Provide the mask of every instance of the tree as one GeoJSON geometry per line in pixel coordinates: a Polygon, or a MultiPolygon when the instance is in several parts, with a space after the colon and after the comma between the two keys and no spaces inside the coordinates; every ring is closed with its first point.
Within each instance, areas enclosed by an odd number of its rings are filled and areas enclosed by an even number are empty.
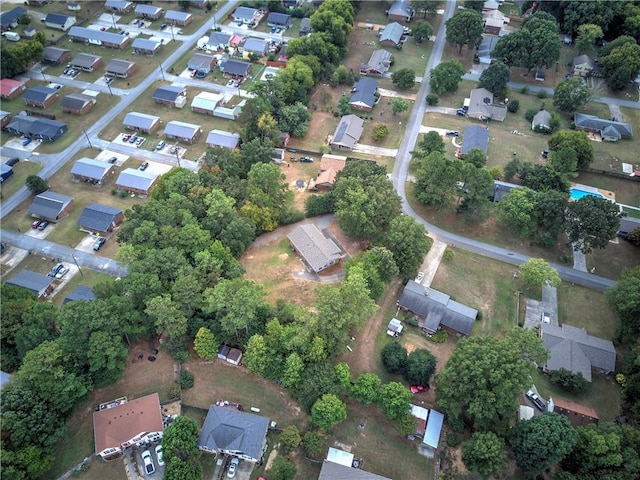
{"type": "Polygon", "coordinates": [[[315,457],[321,453],[323,446],[322,437],[316,433],[310,431],[305,434],[302,441],[304,449],[310,456],[315,457]]]}
{"type": "Polygon", "coordinates": [[[519,266],[520,278],[526,287],[529,288],[541,287],[545,285],[556,287],[561,283],[561,280],[557,270],[552,267],[545,261],[539,258],[530,258],[519,266]]]}
{"type": "Polygon", "coordinates": [[[640,246],[640,227],[637,227],[628,233],[626,240],[633,245],[638,246],[640,246]]]}
{"type": "Polygon", "coordinates": [[[536,193],[530,189],[525,187],[523,188],[513,188],[506,196],[502,198],[498,204],[498,220],[522,237],[527,237],[534,233],[537,226],[537,214],[536,193]]]}
{"type": "Polygon", "coordinates": [[[569,177],[575,177],[578,175],[577,170],[578,157],[576,151],[571,147],[564,147],[557,151],[553,151],[549,156],[548,166],[553,170],[566,178],[569,177]]]}
{"type": "Polygon", "coordinates": [[[290,133],[292,135],[299,138],[305,136],[308,130],[309,123],[311,119],[311,114],[306,106],[299,102],[297,102],[292,105],[286,105],[280,108],[277,115],[278,117],[278,124],[281,131],[290,133]]]}
{"type": "Polygon", "coordinates": [[[499,476],[507,460],[504,441],[492,432],[475,432],[462,446],[462,457],[465,464],[469,470],[476,472],[484,477],[499,476]]]}
{"type": "Polygon", "coordinates": [[[388,135],[389,131],[389,130],[386,124],[376,124],[373,129],[373,135],[372,133],[373,140],[377,142],[382,140],[388,135]]]}
{"type": "Polygon", "coordinates": [[[325,431],[327,431],[332,427],[343,422],[347,418],[346,406],[335,394],[325,394],[314,403],[311,412],[311,423],[325,431]]]}
{"type": "Polygon", "coordinates": [[[408,355],[404,374],[404,378],[412,385],[420,385],[424,386],[428,385],[431,377],[435,371],[436,367],[436,359],[428,350],[422,349],[418,349],[413,351],[408,355]]]}
{"type": "Polygon", "coordinates": [[[427,232],[423,224],[417,222],[413,217],[406,215],[402,215],[393,219],[383,240],[384,245],[392,254],[401,275],[406,278],[413,276],[422,262],[430,247],[430,242],[427,236],[427,232]]]}
{"type": "Polygon", "coordinates": [[[390,104],[391,102],[392,113],[395,115],[399,113],[401,113],[408,110],[410,105],[408,101],[406,99],[399,97],[395,97],[391,100],[390,104]]]}
{"type": "Polygon", "coordinates": [[[427,95],[425,101],[426,99],[427,104],[431,106],[437,105],[439,103],[439,99],[437,94],[433,93],[431,93],[427,95]]]}
{"type": "Polygon", "coordinates": [[[37,195],[46,191],[50,188],[49,187],[46,181],[40,177],[36,175],[29,175],[26,180],[26,185],[29,190],[33,195],[37,195]]]}
{"type": "Polygon", "coordinates": [[[199,426],[191,417],[179,416],[165,429],[162,441],[163,457],[167,465],[167,469],[176,459],[186,462],[195,462],[201,457],[201,452],[198,448],[197,444],[199,436],[199,426]]]}
{"type": "Polygon", "coordinates": [[[483,27],[482,17],[479,12],[472,10],[465,10],[455,15],[446,22],[446,38],[448,43],[459,46],[459,54],[461,54],[463,46],[467,45],[468,49],[473,49],[478,47],[482,39],[483,27]]]}
{"type": "Polygon", "coordinates": [[[484,88],[497,95],[503,95],[506,90],[510,77],[511,71],[509,67],[501,61],[497,61],[484,70],[481,75],[479,81],[479,87],[484,88]]]}
{"type": "Polygon", "coordinates": [[[443,140],[441,135],[436,131],[430,131],[423,135],[416,145],[417,151],[411,152],[415,155],[421,158],[424,158],[428,156],[433,152],[445,153],[445,144],[443,140]]]}
{"type": "Polygon", "coordinates": [[[197,480],[202,478],[203,470],[201,463],[186,461],[176,456],[171,463],[167,463],[165,469],[164,480],[197,480]]]}
{"type": "Polygon", "coordinates": [[[293,480],[297,472],[295,465],[288,460],[283,457],[278,456],[273,463],[270,470],[273,480],[293,480]]]}
{"type": "Polygon", "coordinates": [[[308,95],[309,89],[315,84],[313,71],[307,63],[293,54],[287,63],[286,68],[281,69],[276,78],[276,86],[281,89],[280,94],[284,103],[288,105],[298,102],[306,104],[308,100],[308,95]]]}
{"type": "Polygon", "coordinates": [[[478,13],[482,13],[483,7],[484,9],[484,4],[482,0],[465,0],[464,3],[464,7],[465,9],[474,10],[478,12],[478,13]]]}
{"type": "Polygon", "coordinates": [[[571,147],[576,151],[577,155],[578,169],[587,169],[594,159],[594,152],[592,143],[586,133],[581,131],[561,131],[552,135],[548,142],[550,151],[558,151],[565,147],[571,147]]]}
{"type": "Polygon", "coordinates": [[[297,386],[301,379],[302,372],[304,368],[304,364],[300,356],[296,351],[287,356],[284,367],[284,371],[282,375],[282,383],[285,387],[290,388],[297,386]]]}
{"type": "Polygon", "coordinates": [[[494,182],[488,170],[484,168],[478,168],[471,163],[465,162],[462,166],[462,181],[464,185],[461,194],[463,200],[462,204],[459,208],[460,211],[465,212],[469,221],[481,221],[485,216],[490,204],[490,197],[493,191],[494,182]]]}
{"type": "Polygon", "coordinates": [[[442,62],[431,71],[431,76],[429,82],[431,88],[434,93],[439,94],[450,91],[456,91],[461,80],[465,72],[464,66],[457,60],[450,60],[442,62]]]}
{"type": "Polygon", "coordinates": [[[542,246],[549,247],[555,244],[559,234],[564,231],[565,219],[565,212],[569,197],[568,193],[552,190],[541,192],[536,192],[537,218],[537,222],[540,228],[537,231],[535,235],[536,242],[542,246]]]}
{"type": "Polygon", "coordinates": [[[351,378],[350,369],[348,364],[344,362],[340,362],[335,365],[334,370],[335,368],[335,374],[338,381],[345,391],[348,390],[351,385],[351,378]]]}
{"type": "Polygon", "coordinates": [[[469,163],[473,165],[477,168],[481,168],[485,166],[487,160],[486,155],[482,149],[476,147],[468,151],[464,156],[464,161],[469,163]]]}
{"type": "Polygon", "coordinates": [[[439,0],[411,0],[411,3],[414,8],[416,12],[422,13],[424,19],[428,15],[435,15],[443,2],[439,0]]]}
{"type": "Polygon", "coordinates": [[[583,24],[578,27],[578,32],[576,42],[576,47],[579,53],[591,53],[594,47],[596,41],[604,36],[602,28],[598,25],[592,24],[583,24]]]}
{"type": "Polygon", "coordinates": [[[553,103],[560,111],[572,113],[584,107],[589,101],[591,97],[591,93],[588,87],[584,85],[582,79],[574,77],[560,82],[559,83],[554,90],[553,103]]]}
{"type": "Polygon", "coordinates": [[[566,222],[569,241],[573,243],[575,249],[579,249],[584,253],[589,253],[595,248],[604,249],[608,244],[610,239],[614,238],[619,226],[620,213],[617,205],[609,200],[591,195],[588,195],[568,204],[566,215],[566,222]]]}
{"type": "Polygon", "coordinates": [[[383,364],[386,370],[391,373],[402,373],[406,367],[407,357],[407,351],[404,346],[397,342],[391,342],[383,347],[381,354],[383,364]]]}
{"type": "Polygon", "coordinates": [[[302,438],[299,433],[298,429],[295,425],[291,425],[286,427],[279,436],[280,445],[281,444],[285,450],[289,451],[297,449],[301,442],[302,438]]]}
{"type": "Polygon", "coordinates": [[[427,206],[437,208],[442,208],[452,204],[456,194],[456,183],[459,179],[462,166],[461,160],[448,160],[439,152],[434,152],[419,162],[415,175],[416,179],[414,189],[416,196],[420,202],[427,206]]]}
{"type": "Polygon", "coordinates": [[[623,45],[614,49],[606,56],[600,60],[603,74],[607,80],[609,87],[615,90],[623,90],[640,72],[640,45],[629,43],[623,45]]]}
{"type": "Polygon", "coordinates": [[[267,355],[267,347],[263,336],[256,334],[251,337],[247,343],[247,344],[243,358],[243,362],[247,367],[248,370],[259,375],[264,375],[267,363],[266,359],[267,355]]]}
{"type": "Polygon", "coordinates": [[[197,333],[194,342],[194,349],[201,359],[210,360],[216,358],[219,345],[220,345],[215,336],[207,327],[201,327],[197,333]]]}
{"type": "Polygon", "coordinates": [[[416,75],[414,70],[407,68],[402,69],[398,70],[392,74],[392,83],[400,89],[405,90],[409,89],[413,87],[415,83],[415,79],[416,75]]]}
{"type": "Polygon", "coordinates": [[[379,402],[379,405],[384,415],[388,418],[394,420],[398,420],[406,417],[410,409],[411,392],[405,386],[398,382],[391,382],[382,386],[379,402]]]}
{"type": "Polygon", "coordinates": [[[635,341],[640,335],[640,266],[628,269],[624,269],[621,274],[618,282],[607,290],[606,294],[609,304],[615,309],[618,319],[618,329],[621,337],[629,341],[635,341]]]}
{"type": "Polygon", "coordinates": [[[558,370],[551,371],[549,376],[551,382],[568,392],[577,393],[582,392],[588,388],[591,383],[583,377],[581,371],[575,374],[569,370],[562,368],[558,370]]]}
{"type": "Polygon", "coordinates": [[[363,405],[369,405],[376,402],[378,399],[380,394],[381,382],[379,377],[374,373],[366,373],[360,375],[356,380],[350,391],[350,396],[363,405]]]}
{"type": "Polygon", "coordinates": [[[189,0],[179,0],[178,3],[178,4],[183,12],[184,10],[185,12],[189,10],[191,5],[191,1],[189,0]]]}
{"type": "Polygon", "coordinates": [[[433,29],[432,25],[425,21],[418,21],[413,28],[412,31],[414,39],[417,44],[421,44],[426,38],[428,40],[433,33],[433,29]]]}

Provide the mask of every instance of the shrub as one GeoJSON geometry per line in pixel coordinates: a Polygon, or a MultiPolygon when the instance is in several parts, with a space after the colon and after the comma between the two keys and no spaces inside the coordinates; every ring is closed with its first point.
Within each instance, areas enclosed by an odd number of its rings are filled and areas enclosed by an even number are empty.
{"type": "Polygon", "coordinates": [[[529,87],[525,85],[526,86],[524,86],[520,89],[520,93],[526,95],[528,93],[529,89],[529,87]]]}
{"type": "Polygon", "coordinates": [[[311,457],[315,457],[321,453],[323,449],[323,441],[321,436],[314,432],[307,432],[304,436],[302,442],[304,448],[306,453],[311,457]]]}
{"type": "Polygon", "coordinates": [[[110,192],[111,192],[111,195],[115,195],[119,192],[118,191],[116,188],[112,188],[110,192]]]}
{"type": "Polygon", "coordinates": [[[388,135],[389,131],[388,127],[384,124],[376,124],[373,129],[373,135],[372,133],[373,140],[377,142],[382,140],[383,139],[388,135]]]}
{"type": "Polygon", "coordinates": [[[439,330],[434,334],[430,337],[429,337],[432,342],[437,343],[444,343],[447,341],[448,337],[448,332],[444,330],[439,330]]]}
{"type": "Polygon", "coordinates": [[[535,108],[531,108],[533,109],[528,109],[525,114],[525,119],[530,122],[532,122],[534,117],[538,112],[539,110],[535,108]]]}
{"type": "Polygon", "coordinates": [[[576,393],[584,391],[588,387],[589,383],[582,375],[581,373],[575,374],[568,370],[563,368],[550,372],[550,378],[551,382],[568,392],[576,393]]]}
{"type": "Polygon", "coordinates": [[[320,195],[312,195],[307,198],[305,202],[305,215],[308,217],[312,217],[326,213],[330,213],[334,211],[334,197],[331,191],[327,193],[320,195]]]}
{"type": "Polygon", "coordinates": [[[296,209],[288,210],[282,212],[279,216],[278,220],[280,225],[287,225],[291,224],[296,223],[304,219],[305,217],[304,213],[296,209]]]}
{"type": "Polygon", "coordinates": [[[381,354],[384,367],[390,373],[401,373],[405,369],[407,361],[407,351],[404,346],[397,342],[391,342],[383,347],[381,354]]]}
{"type": "Polygon", "coordinates": [[[437,94],[431,93],[428,96],[427,94],[426,100],[427,104],[431,106],[437,105],[439,102],[439,98],[437,94]]]}
{"type": "Polygon", "coordinates": [[[194,377],[193,373],[190,372],[185,370],[182,370],[180,374],[179,382],[182,389],[188,389],[193,387],[194,385],[194,377]]]}
{"type": "Polygon", "coordinates": [[[509,102],[507,106],[507,110],[512,113],[517,113],[519,109],[519,101],[517,100],[513,100],[509,102]]]}
{"type": "Polygon", "coordinates": [[[547,94],[546,90],[540,89],[536,94],[536,95],[538,98],[543,99],[547,98],[548,94],[547,94]]]}
{"type": "Polygon", "coordinates": [[[125,198],[127,196],[127,192],[125,191],[120,191],[118,195],[119,195],[120,198],[125,198]]]}
{"type": "Polygon", "coordinates": [[[460,438],[457,434],[452,432],[447,435],[446,440],[448,446],[452,448],[454,448],[458,446],[460,442],[460,438]]]}
{"type": "Polygon", "coordinates": [[[449,248],[447,248],[443,254],[443,256],[444,260],[449,261],[450,261],[455,257],[455,253],[453,249],[449,248]]]}
{"type": "Polygon", "coordinates": [[[489,172],[491,176],[494,180],[500,179],[503,175],[503,172],[501,167],[497,165],[490,168],[489,172]]]}
{"type": "Polygon", "coordinates": [[[171,386],[169,393],[170,398],[174,399],[175,398],[179,398],[181,393],[181,390],[180,385],[179,385],[176,383],[171,386]]]}
{"type": "Polygon", "coordinates": [[[414,317],[409,317],[411,318],[406,319],[406,323],[414,327],[418,327],[419,323],[418,322],[414,317]]]}
{"type": "Polygon", "coordinates": [[[302,439],[296,426],[292,425],[283,430],[279,437],[280,444],[288,451],[297,449],[300,444],[302,439]]]}

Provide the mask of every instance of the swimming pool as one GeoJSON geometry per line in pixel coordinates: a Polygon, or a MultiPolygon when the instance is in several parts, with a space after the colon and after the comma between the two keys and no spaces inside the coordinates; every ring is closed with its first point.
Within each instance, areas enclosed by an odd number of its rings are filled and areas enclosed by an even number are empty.
{"type": "Polygon", "coordinates": [[[601,193],[597,192],[592,192],[573,187],[571,188],[570,189],[570,198],[573,200],[578,200],[586,196],[590,195],[595,196],[600,198],[604,198],[604,197],[601,193]]]}

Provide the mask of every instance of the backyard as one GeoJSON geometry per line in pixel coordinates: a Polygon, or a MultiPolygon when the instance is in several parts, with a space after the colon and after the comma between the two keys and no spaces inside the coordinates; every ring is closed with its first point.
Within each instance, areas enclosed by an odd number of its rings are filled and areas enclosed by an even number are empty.
{"type": "Polygon", "coordinates": [[[26,178],[30,175],[35,175],[41,170],[43,166],[41,162],[24,160],[19,162],[12,167],[14,172],[12,176],[1,184],[0,189],[0,199],[10,198],[18,189],[25,185],[26,178]]]}

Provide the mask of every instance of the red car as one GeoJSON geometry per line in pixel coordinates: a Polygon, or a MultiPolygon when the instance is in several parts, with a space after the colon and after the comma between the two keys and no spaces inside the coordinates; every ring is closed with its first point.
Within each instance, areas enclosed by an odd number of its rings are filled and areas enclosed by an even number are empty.
{"type": "Polygon", "coordinates": [[[31,226],[33,229],[37,229],[40,225],[42,222],[42,220],[35,220],[31,225],[31,226]]]}
{"type": "Polygon", "coordinates": [[[411,393],[415,394],[423,392],[426,392],[430,390],[430,386],[429,385],[425,386],[419,385],[414,385],[416,386],[411,386],[410,389],[411,393]]]}

